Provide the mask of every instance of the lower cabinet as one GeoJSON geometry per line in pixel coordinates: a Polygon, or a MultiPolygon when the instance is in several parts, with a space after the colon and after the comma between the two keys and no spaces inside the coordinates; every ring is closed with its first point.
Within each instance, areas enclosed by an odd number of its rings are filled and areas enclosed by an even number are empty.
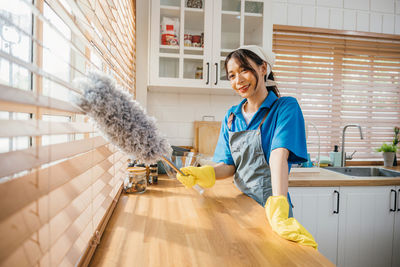
{"type": "Polygon", "coordinates": [[[336,212],[338,208],[337,204],[339,188],[325,187],[298,187],[296,188],[289,188],[291,199],[294,206],[293,211],[294,216],[313,236],[317,242],[319,251],[332,262],[336,265],[337,251],[337,236],[339,217],[336,212]]]}
{"type": "Polygon", "coordinates": [[[397,198],[395,217],[393,242],[392,259],[392,267],[396,267],[400,266],[400,186],[397,186],[396,189],[397,194],[397,198]]]}
{"type": "Polygon", "coordinates": [[[390,186],[355,186],[351,187],[290,187],[289,191],[292,199],[294,216],[314,237],[319,245],[319,251],[335,264],[341,267],[374,266],[400,266],[400,209],[399,205],[400,187],[390,186]]]}

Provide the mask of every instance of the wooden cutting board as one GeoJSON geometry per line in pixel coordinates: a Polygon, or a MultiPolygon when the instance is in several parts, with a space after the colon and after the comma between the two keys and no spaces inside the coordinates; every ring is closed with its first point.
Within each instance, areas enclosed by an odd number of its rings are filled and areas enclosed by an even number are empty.
{"type": "Polygon", "coordinates": [[[194,147],[195,151],[208,156],[213,156],[218,139],[220,131],[221,125],[221,121],[195,121],[194,124],[195,131],[194,142],[194,147]]]}

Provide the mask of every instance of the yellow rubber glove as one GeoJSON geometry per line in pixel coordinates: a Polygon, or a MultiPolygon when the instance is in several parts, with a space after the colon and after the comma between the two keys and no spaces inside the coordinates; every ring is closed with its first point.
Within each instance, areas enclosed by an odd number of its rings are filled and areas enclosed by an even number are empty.
{"type": "Polygon", "coordinates": [[[288,218],[289,209],[289,205],[286,196],[270,196],[267,200],[265,208],[267,217],[272,228],[277,234],[286,239],[292,241],[299,243],[303,245],[311,246],[317,250],[318,245],[315,241],[313,237],[295,218],[288,218]]]}
{"type": "Polygon", "coordinates": [[[179,181],[187,187],[190,188],[197,184],[204,188],[208,188],[212,187],[215,183],[215,172],[213,167],[211,166],[206,166],[208,165],[200,167],[195,167],[191,166],[182,168],[180,170],[187,176],[184,176],[178,173],[177,174],[176,176],[179,181]]]}

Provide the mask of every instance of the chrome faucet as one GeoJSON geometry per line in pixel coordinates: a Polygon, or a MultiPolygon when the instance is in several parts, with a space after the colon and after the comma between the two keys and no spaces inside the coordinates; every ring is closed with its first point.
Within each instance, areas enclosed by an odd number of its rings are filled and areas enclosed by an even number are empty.
{"type": "MultiPolygon", "coordinates": [[[[364,139],[363,136],[362,130],[360,126],[361,125],[355,124],[348,124],[350,125],[345,125],[343,129],[342,136],[342,142],[341,161],[341,167],[345,167],[346,156],[345,155],[345,132],[348,127],[356,127],[359,129],[360,133],[361,140],[362,139],[364,139]]],[[[356,151],[354,151],[351,155],[351,156],[346,159],[352,159],[352,157],[356,151]]]]}

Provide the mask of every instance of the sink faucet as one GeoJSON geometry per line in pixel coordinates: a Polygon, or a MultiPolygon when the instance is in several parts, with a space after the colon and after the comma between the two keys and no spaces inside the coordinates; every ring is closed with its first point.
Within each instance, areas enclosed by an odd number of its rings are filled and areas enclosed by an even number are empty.
{"type": "MultiPolygon", "coordinates": [[[[361,140],[362,139],[364,139],[363,136],[362,130],[360,126],[361,125],[355,124],[348,124],[350,125],[345,125],[343,129],[342,136],[342,142],[341,161],[341,167],[345,167],[346,156],[345,155],[345,132],[348,127],[357,127],[359,129],[360,133],[361,140]]],[[[354,154],[357,151],[354,151],[350,157],[350,160],[354,154]]]]}

